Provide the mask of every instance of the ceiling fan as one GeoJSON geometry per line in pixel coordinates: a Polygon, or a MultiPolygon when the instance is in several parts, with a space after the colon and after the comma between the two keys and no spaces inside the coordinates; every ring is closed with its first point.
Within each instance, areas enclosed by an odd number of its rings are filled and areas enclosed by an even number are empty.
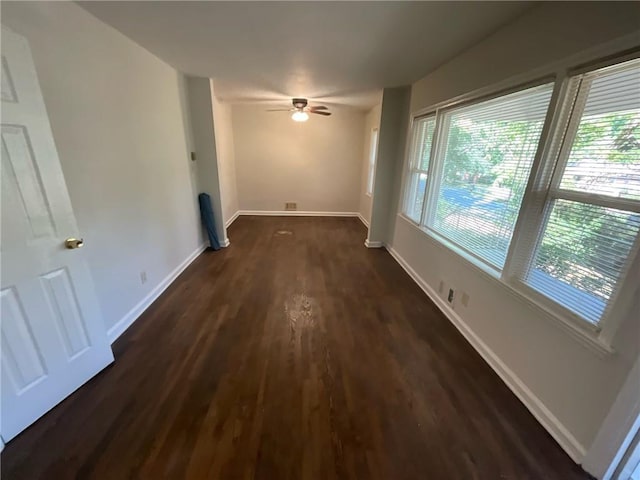
{"type": "Polygon", "coordinates": [[[318,106],[308,106],[308,100],[305,98],[293,98],[292,101],[293,108],[283,109],[270,109],[269,112],[282,111],[288,111],[293,112],[291,117],[294,121],[301,122],[307,121],[310,113],[326,116],[330,116],[332,114],[328,111],[328,107],[320,105],[318,106]]]}

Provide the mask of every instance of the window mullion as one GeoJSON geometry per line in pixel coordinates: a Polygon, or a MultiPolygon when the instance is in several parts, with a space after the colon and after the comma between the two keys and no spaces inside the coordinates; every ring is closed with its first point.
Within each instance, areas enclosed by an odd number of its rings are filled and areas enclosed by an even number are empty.
{"type": "Polygon", "coordinates": [[[551,188],[558,188],[565,170],[576,136],[592,83],[593,78],[581,78],[577,83],[577,91],[573,105],[566,127],[551,181],[551,188]]]}
{"type": "Polygon", "coordinates": [[[554,198],[577,202],[609,208],[621,210],[631,211],[636,213],[640,213],[640,201],[636,200],[619,197],[615,197],[584,192],[562,189],[553,189],[550,195],[554,198]]]}

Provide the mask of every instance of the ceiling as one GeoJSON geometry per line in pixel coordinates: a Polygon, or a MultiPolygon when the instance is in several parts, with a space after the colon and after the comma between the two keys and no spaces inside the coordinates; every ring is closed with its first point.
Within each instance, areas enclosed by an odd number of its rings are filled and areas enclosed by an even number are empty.
{"type": "Polygon", "coordinates": [[[216,94],[223,102],[283,102],[295,95],[330,104],[368,108],[378,102],[381,88],[410,84],[532,7],[532,2],[163,2],[109,2],[79,2],[85,9],[179,70],[189,74],[214,78],[216,94]]]}

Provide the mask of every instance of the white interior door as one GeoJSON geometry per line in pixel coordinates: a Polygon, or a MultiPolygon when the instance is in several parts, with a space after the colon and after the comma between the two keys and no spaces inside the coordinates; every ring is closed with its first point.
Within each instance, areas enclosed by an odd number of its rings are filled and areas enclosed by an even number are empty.
{"type": "Polygon", "coordinates": [[[96,299],[93,284],[81,249],[66,249],[65,244],[66,237],[80,237],[78,231],[27,40],[2,26],[1,98],[2,104],[1,133],[2,140],[1,163],[1,299],[1,416],[0,430],[3,441],[7,442],[114,360],[96,299]]]}

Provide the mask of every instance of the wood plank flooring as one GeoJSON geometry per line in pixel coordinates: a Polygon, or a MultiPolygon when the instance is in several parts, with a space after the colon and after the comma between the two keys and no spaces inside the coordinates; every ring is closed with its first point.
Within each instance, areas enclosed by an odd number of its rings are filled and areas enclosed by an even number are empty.
{"type": "Polygon", "coordinates": [[[240,217],[230,228],[231,247],[201,255],[113,346],[117,361],[5,447],[2,463],[2,479],[323,479],[466,479],[588,479],[385,250],[364,248],[365,229],[356,218],[240,217]]]}

